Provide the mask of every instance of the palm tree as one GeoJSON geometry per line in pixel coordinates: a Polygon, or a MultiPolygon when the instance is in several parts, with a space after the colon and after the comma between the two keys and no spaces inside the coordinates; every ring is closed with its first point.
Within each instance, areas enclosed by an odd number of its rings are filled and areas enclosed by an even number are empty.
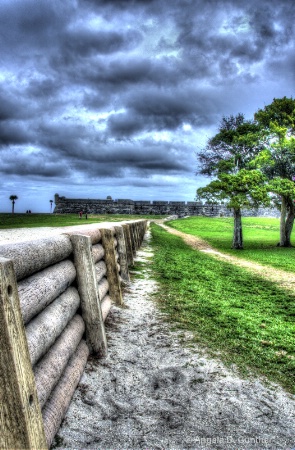
{"type": "Polygon", "coordinates": [[[15,195],[11,195],[9,198],[12,202],[12,214],[14,214],[14,208],[15,202],[18,198],[19,197],[15,195]]]}
{"type": "Polygon", "coordinates": [[[50,200],[50,213],[52,213],[52,210],[53,200],[50,200]]]}

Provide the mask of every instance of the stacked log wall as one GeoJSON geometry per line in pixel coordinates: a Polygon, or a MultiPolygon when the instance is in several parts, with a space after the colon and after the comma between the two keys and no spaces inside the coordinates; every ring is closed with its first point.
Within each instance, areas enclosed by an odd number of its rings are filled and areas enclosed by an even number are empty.
{"type": "Polygon", "coordinates": [[[0,346],[0,377],[1,417],[0,448],[49,448],[58,429],[81,377],[90,353],[98,356],[107,354],[107,346],[104,323],[113,302],[119,305],[123,304],[121,284],[129,280],[128,266],[134,262],[132,258],[142,242],[148,221],[140,220],[131,222],[95,224],[89,227],[75,227],[70,232],[50,238],[0,246],[0,346]]]}

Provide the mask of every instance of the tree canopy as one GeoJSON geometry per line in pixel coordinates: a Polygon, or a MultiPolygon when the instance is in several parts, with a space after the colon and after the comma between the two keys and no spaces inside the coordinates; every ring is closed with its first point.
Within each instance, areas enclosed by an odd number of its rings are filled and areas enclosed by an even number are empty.
{"type": "Polygon", "coordinates": [[[250,164],[254,157],[261,150],[261,146],[259,138],[260,134],[260,130],[258,126],[254,121],[245,120],[243,113],[236,116],[223,117],[220,124],[218,133],[208,140],[206,147],[198,154],[199,168],[197,173],[218,177],[205,187],[197,190],[197,199],[204,199],[208,202],[216,202],[221,201],[225,203],[227,207],[233,209],[234,221],[233,248],[238,249],[243,249],[243,244],[241,213],[241,208],[254,207],[262,203],[266,204],[268,200],[267,192],[265,188],[265,178],[260,170],[250,170],[250,164]]]}
{"type": "Polygon", "coordinates": [[[267,177],[269,181],[269,191],[275,195],[274,199],[275,203],[281,210],[280,225],[280,245],[286,247],[291,246],[291,234],[293,227],[295,215],[294,199],[295,199],[294,181],[295,173],[295,99],[285,97],[281,99],[274,99],[272,103],[263,109],[258,110],[254,117],[261,128],[261,142],[263,142],[263,149],[253,161],[254,165],[262,171],[267,177]]]}
{"type": "Polygon", "coordinates": [[[241,209],[269,205],[271,197],[281,211],[280,236],[280,246],[289,246],[295,215],[295,208],[294,204],[295,192],[295,99],[285,97],[281,99],[274,99],[272,103],[257,111],[254,116],[254,120],[245,120],[244,115],[240,113],[235,116],[223,117],[219,126],[217,134],[209,139],[206,146],[197,155],[199,165],[196,173],[217,177],[205,187],[197,190],[197,198],[212,202],[224,201],[228,208],[233,208],[234,222],[234,229],[233,248],[243,248],[241,216],[241,209]]]}

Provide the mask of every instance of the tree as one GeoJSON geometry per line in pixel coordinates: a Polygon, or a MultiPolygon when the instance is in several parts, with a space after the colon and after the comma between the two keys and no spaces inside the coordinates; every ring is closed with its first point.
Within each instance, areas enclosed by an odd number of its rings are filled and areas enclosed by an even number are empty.
{"type": "Polygon", "coordinates": [[[287,247],[291,246],[291,235],[293,227],[295,215],[295,208],[294,204],[295,194],[294,184],[295,168],[295,99],[284,97],[280,99],[274,99],[271,104],[257,111],[255,115],[255,119],[262,129],[260,141],[263,145],[263,149],[255,159],[256,166],[262,170],[269,180],[269,190],[276,195],[275,203],[281,211],[280,220],[280,246],[287,247]]]}
{"type": "Polygon", "coordinates": [[[210,176],[217,175],[221,172],[230,172],[248,167],[249,163],[262,147],[259,140],[260,134],[260,127],[253,121],[245,120],[244,115],[240,113],[235,116],[223,117],[219,126],[219,130],[217,134],[208,140],[206,147],[197,154],[197,158],[199,163],[199,168],[196,174],[201,174],[210,176]]]}
{"type": "Polygon", "coordinates": [[[9,198],[12,202],[12,214],[14,214],[14,208],[15,202],[18,198],[19,197],[15,195],[11,195],[9,198]]]}
{"type": "Polygon", "coordinates": [[[48,201],[50,202],[50,213],[52,213],[52,210],[53,200],[48,201]]]}
{"type": "Polygon", "coordinates": [[[250,170],[250,165],[254,156],[258,154],[261,149],[260,136],[260,131],[258,126],[254,121],[245,120],[243,114],[239,114],[235,116],[223,117],[219,127],[219,132],[213,137],[209,139],[205,149],[200,152],[197,156],[199,163],[199,169],[196,174],[202,174],[210,176],[214,175],[218,178],[203,188],[197,189],[197,200],[205,199],[208,203],[225,202],[228,208],[232,208],[234,219],[233,248],[242,250],[243,246],[241,208],[256,207],[260,204],[266,204],[269,202],[267,192],[265,186],[265,178],[259,170],[250,170]]]}
{"type": "Polygon", "coordinates": [[[225,202],[226,206],[233,209],[234,221],[234,228],[232,246],[235,249],[243,249],[242,218],[241,209],[257,207],[262,204],[267,205],[269,202],[267,188],[265,184],[265,176],[258,170],[252,170],[242,169],[235,173],[231,174],[225,173],[219,173],[218,179],[214,180],[205,187],[197,189],[197,199],[204,199],[209,203],[225,202]]]}

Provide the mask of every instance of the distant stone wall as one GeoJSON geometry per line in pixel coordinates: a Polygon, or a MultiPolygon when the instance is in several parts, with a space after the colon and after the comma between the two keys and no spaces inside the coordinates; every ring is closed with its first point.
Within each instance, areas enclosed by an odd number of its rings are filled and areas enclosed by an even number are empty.
{"type": "MultiPolygon", "coordinates": [[[[162,201],[135,201],[128,199],[124,199],[112,200],[111,198],[103,199],[73,199],[59,196],[58,194],[55,194],[55,205],[54,213],[61,213],[59,214],[71,213],[106,214],[126,214],[149,215],[176,215],[181,217],[188,216],[197,216],[228,217],[232,216],[232,211],[223,205],[216,205],[204,204],[200,202],[162,201]]],[[[252,216],[279,217],[279,210],[271,208],[266,209],[260,208],[256,210],[247,210],[243,211],[243,216],[252,216]]]]}

